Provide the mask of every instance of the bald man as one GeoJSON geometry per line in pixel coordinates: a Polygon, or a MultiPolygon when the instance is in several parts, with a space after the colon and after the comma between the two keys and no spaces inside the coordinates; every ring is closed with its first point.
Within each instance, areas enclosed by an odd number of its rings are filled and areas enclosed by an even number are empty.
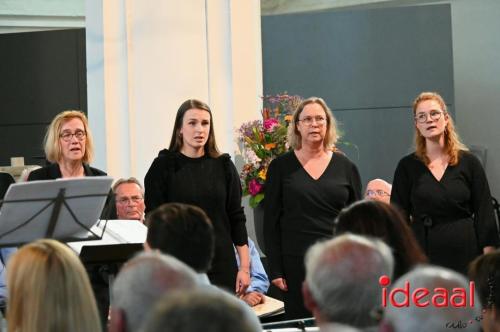
{"type": "Polygon", "coordinates": [[[365,193],[365,198],[367,199],[376,200],[384,202],[388,204],[390,203],[390,198],[392,187],[392,185],[385,181],[381,179],[375,179],[370,181],[367,185],[365,193]]]}

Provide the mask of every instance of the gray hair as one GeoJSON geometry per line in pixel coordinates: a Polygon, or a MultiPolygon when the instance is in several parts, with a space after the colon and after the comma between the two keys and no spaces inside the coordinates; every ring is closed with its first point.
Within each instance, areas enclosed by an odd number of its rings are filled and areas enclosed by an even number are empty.
{"type": "Polygon", "coordinates": [[[136,184],[140,189],[143,196],[144,196],[144,188],[143,186],[137,178],[133,177],[128,177],[130,178],[121,178],[116,181],[112,187],[113,194],[114,193],[116,193],[117,188],[121,185],[126,183],[131,184],[136,184]]]}
{"type": "Polygon", "coordinates": [[[126,318],[127,331],[138,331],[150,313],[156,302],[161,299],[164,294],[169,293],[175,290],[192,288],[197,286],[198,275],[183,263],[173,257],[161,254],[157,252],[143,252],[128,262],[119,273],[112,287],[112,307],[123,311],[126,318]]]}
{"type": "MultiPolygon", "coordinates": [[[[476,294],[474,301],[476,306],[472,307],[468,306],[459,308],[451,306],[441,307],[437,308],[431,304],[424,307],[417,307],[410,298],[408,307],[393,307],[388,299],[384,314],[384,324],[390,324],[396,332],[402,331],[409,332],[426,331],[441,332],[450,331],[450,327],[461,322],[462,328],[465,328],[464,323],[467,326],[466,331],[479,331],[481,323],[474,319],[481,316],[481,304],[479,299],[476,294]],[[473,323],[470,324],[471,319],[473,323]]],[[[393,287],[403,288],[408,281],[410,287],[410,292],[414,289],[422,287],[431,291],[438,287],[447,289],[449,294],[452,294],[453,288],[469,288],[469,282],[460,274],[456,272],[442,267],[432,266],[420,266],[400,277],[396,282],[393,287]]],[[[401,293],[395,293],[395,299],[399,304],[404,300],[401,293]]]]}
{"type": "Polygon", "coordinates": [[[257,317],[250,307],[240,300],[233,296],[218,289],[212,288],[200,288],[200,289],[178,292],[170,294],[162,299],[157,305],[150,318],[145,326],[145,332],[196,332],[200,331],[209,332],[230,332],[234,331],[249,332],[261,332],[262,328],[257,317]]]}
{"type": "Polygon", "coordinates": [[[379,278],[383,275],[392,276],[394,265],[394,260],[390,249],[383,241],[350,234],[344,234],[330,240],[313,245],[308,251],[305,258],[306,272],[306,283],[323,319],[329,322],[342,323],[357,327],[364,327],[376,325],[376,321],[370,315],[380,307],[382,290],[378,282],[379,278]]]}
{"type": "Polygon", "coordinates": [[[300,115],[305,107],[310,104],[316,104],[320,105],[323,109],[327,120],[327,124],[326,133],[323,143],[325,149],[330,149],[334,147],[339,137],[336,120],[326,103],[322,98],[316,97],[311,97],[306,99],[300,103],[295,111],[292,116],[292,119],[288,127],[287,137],[290,147],[294,149],[300,149],[302,145],[302,138],[297,128],[297,126],[300,115]]]}

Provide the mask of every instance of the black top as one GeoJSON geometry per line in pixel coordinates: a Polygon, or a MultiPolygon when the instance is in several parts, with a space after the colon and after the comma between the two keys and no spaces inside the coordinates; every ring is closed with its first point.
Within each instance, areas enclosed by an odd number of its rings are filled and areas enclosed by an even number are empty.
{"type": "Polygon", "coordinates": [[[179,152],[170,152],[164,148],[153,162],[145,177],[145,197],[146,211],[149,212],[164,203],[176,202],[194,205],[204,210],[214,225],[216,244],[214,261],[222,259],[235,260],[233,244],[240,246],[247,244],[247,233],[245,225],[246,220],[241,202],[241,185],[237,171],[228,154],[223,154],[217,158],[213,158],[206,155],[199,158],[190,158],[179,152]]]}
{"type": "MultiPolygon", "coordinates": [[[[62,174],[59,167],[58,163],[54,163],[47,166],[34,170],[30,173],[28,177],[28,181],[47,180],[51,180],[55,179],[62,178],[62,174]]],[[[85,176],[106,176],[107,174],[99,169],[91,167],[87,164],[83,164],[85,176]]]]}
{"type": "Polygon", "coordinates": [[[461,151],[459,157],[459,162],[454,166],[448,165],[440,181],[437,180],[425,164],[413,153],[403,158],[399,163],[395,172],[391,196],[391,202],[399,206],[413,220],[412,227],[418,240],[426,251],[432,263],[444,265],[464,273],[467,264],[474,256],[480,254],[480,249],[486,246],[498,246],[498,236],[488,183],[483,169],[478,159],[471,152],[461,151]],[[473,241],[475,253],[460,252],[473,241]],[[473,233],[468,235],[463,232],[473,233]],[[427,223],[427,232],[425,229],[427,223]]]}
{"type": "Polygon", "coordinates": [[[302,166],[294,152],[290,151],[274,159],[269,166],[265,188],[265,199],[264,230],[266,253],[270,262],[271,280],[283,276],[282,255],[303,256],[308,247],[320,239],[332,237],[334,221],[341,209],[361,198],[361,184],[360,177],[357,167],[344,155],[340,153],[333,153],[331,160],[324,172],[317,180],[313,179],[302,166]]]}

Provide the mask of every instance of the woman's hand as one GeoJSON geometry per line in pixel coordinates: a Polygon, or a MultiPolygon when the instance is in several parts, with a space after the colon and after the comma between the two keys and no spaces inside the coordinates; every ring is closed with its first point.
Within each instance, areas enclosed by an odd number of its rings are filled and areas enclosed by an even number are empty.
{"type": "Polygon", "coordinates": [[[495,247],[493,246],[487,246],[483,248],[483,254],[487,254],[492,252],[495,251],[495,247]]]}
{"type": "Polygon", "coordinates": [[[288,289],[286,281],[284,278],[277,278],[272,280],[272,284],[279,288],[281,290],[286,292],[288,289]]]}
{"type": "Polygon", "coordinates": [[[237,295],[241,296],[245,295],[246,291],[246,290],[250,284],[250,275],[249,270],[241,269],[240,269],[237,274],[236,279],[236,286],[235,290],[237,295]]]}

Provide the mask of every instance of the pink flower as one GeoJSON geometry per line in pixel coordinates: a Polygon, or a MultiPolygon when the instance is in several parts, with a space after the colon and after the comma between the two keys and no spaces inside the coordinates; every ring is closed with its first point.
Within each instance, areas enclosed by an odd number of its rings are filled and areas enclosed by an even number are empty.
{"type": "Polygon", "coordinates": [[[256,179],[253,179],[249,182],[248,187],[249,193],[253,196],[257,195],[262,189],[263,185],[259,183],[256,179]]]}
{"type": "Polygon", "coordinates": [[[271,118],[264,120],[263,125],[263,126],[266,132],[270,132],[274,130],[275,127],[279,125],[279,123],[277,119],[275,118],[271,118]]]}

